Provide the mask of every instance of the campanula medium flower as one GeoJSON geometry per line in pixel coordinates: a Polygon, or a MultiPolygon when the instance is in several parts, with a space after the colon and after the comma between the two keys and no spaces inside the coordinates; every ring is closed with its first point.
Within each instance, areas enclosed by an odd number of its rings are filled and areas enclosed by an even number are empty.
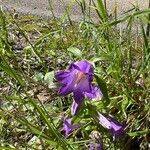
{"type": "Polygon", "coordinates": [[[111,133],[113,137],[113,141],[114,140],[123,136],[124,134],[125,136],[125,131],[124,130],[125,126],[120,123],[113,118],[109,116],[99,113],[99,118],[98,116],[99,122],[104,128],[110,129],[109,130],[111,133]]]}
{"type": "Polygon", "coordinates": [[[64,135],[67,137],[70,133],[74,132],[72,131],[74,130],[80,127],[80,126],[76,124],[74,126],[71,122],[71,119],[69,118],[63,118],[63,129],[64,135]]]}
{"type": "Polygon", "coordinates": [[[68,69],[69,70],[61,71],[57,72],[55,75],[56,80],[61,84],[61,88],[59,90],[59,94],[63,96],[65,96],[68,94],[73,93],[74,100],[72,104],[71,111],[72,115],[74,115],[79,111],[81,104],[83,101],[85,97],[85,96],[92,99],[98,97],[102,98],[102,94],[99,88],[98,87],[93,85],[92,82],[94,74],[93,68],[92,64],[85,60],[82,60],[71,64],[68,69]]]}

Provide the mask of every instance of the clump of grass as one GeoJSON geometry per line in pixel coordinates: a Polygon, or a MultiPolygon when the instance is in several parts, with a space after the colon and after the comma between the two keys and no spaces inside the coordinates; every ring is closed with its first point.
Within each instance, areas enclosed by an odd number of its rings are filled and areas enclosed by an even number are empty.
{"type": "Polygon", "coordinates": [[[89,134],[93,129],[103,133],[102,138],[105,149],[134,149],[136,144],[137,149],[148,149],[150,129],[149,130],[150,116],[150,105],[149,101],[150,97],[150,81],[149,77],[150,71],[150,44],[148,30],[150,29],[144,26],[145,22],[149,24],[148,16],[150,13],[149,9],[142,10],[134,9],[128,14],[118,17],[114,16],[114,20],[109,18],[109,15],[101,0],[97,0],[97,3],[92,4],[96,7],[100,23],[95,23],[85,18],[91,19],[84,13],[85,1],[82,1],[81,6],[84,17],[84,21],[73,23],[71,18],[57,20],[54,15],[54,21],[48,24],[46,21],[39,21],[31,17],[27,17],[11,19],[1,10],[0,27],[1,30],[0,35],[0,83],[0,102],[1,106],[0,111],[0,148],[3,149],[59,149],[88,149],[89,145],[89,134]],[[95,125],[89,115],[83,112],[82,115],[75,118],[76,122],[81,122],[85,125],[66,140],[61,132],[62,128],[62,114],[68,114],[71,102],[73,97],[61,97],[57,94],[57,90],[52,88],[48,88],[48,85],[54,85],[55,81],[54,78],[54,71],[64,69],[71,62],[82,59],[86,59],[93,63],[95,67],[95,72],[102,81],[100,83],[102,88],[110,100],[105,107],[104,102],[108,100],[105,97],[103,101],[95,102],[92,107],[110,114],[114,116],[127,125],[126,128],[127,135],[122,139],[116,142],[112,140],[110,135],[106,131],[99,131],[101,127],[95,125]],[[139,32],[134,34],[133,29],[135,20],[140,22],[138,28],[139,32]],[[117,25],[127,23],[125,30],[118,30],[117,25]],[[36,22],[32,27],[28,22],[36,22]],[[89,123],[85,124],[88,119],[89,123]],[[17,47],[21,44],[20,48],[17,47]]]}

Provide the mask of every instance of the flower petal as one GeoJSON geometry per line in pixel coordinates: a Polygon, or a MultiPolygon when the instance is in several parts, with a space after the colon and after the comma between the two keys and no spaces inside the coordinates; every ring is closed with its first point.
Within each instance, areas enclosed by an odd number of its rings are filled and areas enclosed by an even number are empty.
{"type": "Polygon", "coordinates": [[[72,132],[74,132],[72,131],[80,127],[78,124],[74,124],[74,126],[71,122],[71,119],[69,118],[64,118],[63,121],[63,129],[65,136],[67,136],[72,132]]]}
{"type": "Polygon", "coordinates": [[[102,99],[103,94],[102,93],[100,89],[101,88],[99,88],[96,86],[91,86],[91,90],[92,88],[91,92],[86,92],[85,94],[88,98],[93,99],[102,99]]]}
{"type": "Polygon", "coordinates": [[[92,131],[90,135],[91,141],[90,146],[90,150],[101,150],[102,148],[100,137],[100,133],[96,131],[92,131]]]}
{"type": "Polygon", "coordinates": [[[121,137],[125,135],[125,133],[124,128],[126,127],[113,118],[109,116],[108,118],[111,123],[112,128],[111,126],[110,132],[111,132],[113,136],[113,140],[114,140],[121,137]]]}
{"type": "Polygon", "coordinates": [[[90,145],[90,149],[88,150],[102,150],[101,144],[99,143],[94,143],[96,144],[91,143],[90,145]]]}
{"type": "Polygon", "coordinates": [[[72,76],[71,77],[71,72],[67,71],[60,71],[56,73],[55,76],[56,80],[59,82],[63,84],[67,84],[70,79],[72,76]]]}
{"type": "Polygon", "coordinates": [[[71,93],[72,92],[73,92],[74,87],[74,83],[71,82],[67,84],[62,86],[59,90],[59,94],[63,96],[67,96],[66,95],[71,93]]]}
{"type": "Polygon", "coordinates": [[[93,74],[93,68],[92,64],[85,60],[81,60],[81,61],[75,63],[75,65],[79,67],[80,71],[85,72],[83,73],[93,74]]]}
{"type": "Polygon", "coordinates": [[[84,99],[84,92],[83,94],[82,90],[76,89],[77,90],[73,92],[74,96],[73,94],[74,100],[72,104],[71,110],[71,114],[73,115],[76,115],[78,112],[80,108],[80,106],[82,102],[84,99]]]}
{"type": "Polygon", "coordinates": [[[65,71],[60,71],[62,72],[58,72],[55,76],[55,77],[59,82],[63,84],[61,88],[59,90],[59,94],[64,96],[72,92],[73,92],[75,84],[76,76],[75,75],[76,71],[69,72],[65,71]]]}
{"type": "Polygon", "coordinates": [[[87,92],[91,92],[91,88],[90,84],[92,83],[90,83],[87,75],[84,76],[86,77],[79,79],[81,80],[77,83],[75,85],[74,91],[78,93],[81,92],[85,92],[83,93],[87,92]]]}
{"type": "MultiPolygon", "coordinates": [[[[113,140],[115,140],[125,135],[125,132],[123,127],[121,126],[118,128],[117,126],[118,130],[115,130],[114,128],[114,124],[113,126],[112,124],[113,128],[110,129],[110,133],[111,132],[113,136],[113,140]]],[[[115,126],[116,126],[116,125],[115,124],[115,126]]]]}
{"type": "Polygon", "coordinates": [[[91,91],[91,83],[93,76],[93,66],[89,62],[85,60],[81,60],[81,61],[74,63],[72,63],[67,71],[61,71],[56,73],[55,76],[56,80],[62,84],[62,86],[59,91],[59,94],[64,96],[72,92],[80,93],[79,92],[86,94],[84,93],[86,92],[90,93],[91,91]]]}
{"type": "Polygon", "coordinates": [[[99,118],[98,116],[99,122],[104,128],[111,129],[111,124],[109,120],[103,115],[99,113],[99,118]]]}
{"type": "Polygon", "coordinates": [[[109,130],[113,136],[113,140],[114,140],[123,136],[124,134],[125,136],[124,126],[113,118],[109,116],[105,115],[99,113],[99,123],[105,128],[109,129],[109,130]]]}
{"type": "Polygon", "coordinates": [[[71,113],[73,116],[77,114],[79,112],[81,104],[81,102],[78,102],[78,103],[75,101],[73,101],[71,108],[71,113]]]}
{"type": "Polygon", "coordinates": [[[82,91],[78,90],[76,90],[76,92],[75,90],[73,94],[75,95],[73,95],[74,99],[75,102],[79,104],[80,103],[83,101],[84,97],[84,93],[82,91]]]}
{"type": "Polygon", "coordinates": [[[63,123],[63,129],[65,136],[69,135],[72,131],[71,121],[70,117],[68,120],[68,118],[64,118],[63,123]]]}

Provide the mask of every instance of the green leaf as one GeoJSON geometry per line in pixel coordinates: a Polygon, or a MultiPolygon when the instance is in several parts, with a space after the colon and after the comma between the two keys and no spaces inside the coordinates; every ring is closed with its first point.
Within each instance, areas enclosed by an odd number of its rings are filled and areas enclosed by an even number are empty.
{"type": "Polygon", "coordinates": [[[104,5],[102,0],[97,0],[97,4],[98,4],[97,8],[101,16],[104,21],[108,21],[108,17],[107,12],[104,5]]]}
{"type": "Polygon", "coordinates": [[[101,79],[99,75],[95,74],[95,78],[97,83],[100,88],[104,98],[105,99],[107,100],[107,104],[105,105],[108,105],[110,100],[109,101],[108,91],[106,83],[103,79],[101,79]]]}
{"type": "Polygon", "coordinates": [[[41,131],[41,129],[39,129],[35,126],[31,124],[26,120],[24,119],[19,118],[21,117],[16,117],[17,120],[22,124],[23,124],[28,127],[31,131],[33,133],[40,138],[42,138],[48,143],[52,145],[50,146],[55,146],[56,147],[57,146],[57,142],[50,140],[50,137],[46,135],[46,134],[41,131]]]}
{"type": "Polygon", "coordinates": [[[82,53],[81,50],[77,49],[79,48],[74,47],[70,47],[67,49],[69,53],[70,51],[74,56],[78,57],[82,57],[82,53]]]}
{"type": "Polygon", "coordinates": [[[108,56],[108,54],[100,54],[100,56],[93,57],[90,61],[94,63],[96,62],[103,61],[112,61],[113,59],[113,54],[111,52],[108,56]]]}
{"type": "Polygon", "coordinates": [[[9,66],[11,65],[9,64],[8,63],[5,59],[4,57],[0,57],[1,58],[3,62],[1,63],[0,64],[0,69],[2,70],[10,76],[15,79],[21,84],[19,85],[25,86],[26,85],[23,79],[21,78],[23,78],[21,74],[19,73],[21,72],[16,71],[13,67],[9,66]]]}
{"type": "Polygon", "coordinates": [[[2,146],[0,146],[0,150],[18,150],[15,148],[8,147],[2,146]]]}
{"type": "Polygon", "coordinates": [[[128,135],[133,137],[134,136],[142,136],[146,134],[149,134],[150,132],[150,130],[146,130],[142,131],[132,132],[128,133],[128,135]]]}
{"type": "Polygon", "coordinates": [[[54,71],[52,71],[47,73],[46,73],[44,77],[44,81],[45,81],[50,84],[53,83],[54,75],[54,71]]]}
{"type": "Polygon", "coordinates": [[[39,73],[37,74],[32,78],[36,81],[42,81],[44,77],[45,76],[41,73],[39,73]]]}
{"type": "Polygon", "coordinates": [[[132,104],[132,102],[125,94],[122,99],[121,106],[122,111],[125,117],[127,117],[126,112],[127,107],[131,104],[132,104]]]}
{"type": "Polygon", "coordinates": [[[16,121],[17,120],[22,124],[28,127],[32,132],[33,133],[38,136],[40,136],[44,138],[48,138],[46,139],[50,138],[42,132],[41,133],[41,129],[39,129],[35,126],[31,124],[26,120],[25,119],[21,119],[21,117],[16,117],[16,121]]]}
{"type": "Polygon", "coordinates": [[[134,18],[135,17],[139,17],[143,15],[150,14],[150,9],[147,9],[143,10],[142,11],[140,10],[133,13],[129,15],[124,16],[124,15],[117,20],[111,22],[110,25],[111,26],[116,25],[122,22],[124,22],[132,17],[134,18]]]}
{"type": "Polygon", "coordinates": [[[73,150],[74,149],[73,146],[68,144],[66,140],[65,138],[64,140],[64,138],[56,128],[51,119],[48,115],[48,113],[42,105],[40,106],[37,105],[34,99],[33,99],[26,93],[27,96],[32,105],[33,105],[41,117],[43,121],[47,124],[50,134],[51,132],[51,136],[52,136],[57,139],[58,143],[60,143],[63,149],[67,149],[65,148],[67,147],[73,150]]]}

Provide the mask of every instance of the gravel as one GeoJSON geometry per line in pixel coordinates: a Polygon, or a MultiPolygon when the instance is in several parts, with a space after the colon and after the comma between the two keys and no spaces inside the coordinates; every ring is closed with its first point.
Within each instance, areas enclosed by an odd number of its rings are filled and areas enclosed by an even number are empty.
{"type": "MultiPolygon", "coordinates": [[[[6,10],[13,11],[24,14],[35,15],[43,18],[47,18],[52,17],[52,13],[51,13],[49,4],[47,0],[0,0],[0,2],[4,8],[6,10]]],[[[64,1],[64,3],[62,3],[63,0],[48,0],[50,1],[52,1],[53,8],[55,16],[59,18],[60,17],[64,15],[65,10],[65,6],[70,6],[71,8],[70,17],[75,21],[82,19],[82,13],[80,8],[79,5],[72,0],[64,0],[64,1]]],[[[138,6],[141,8],[139,9],[143,9],[148,7],[148,0],[106,0],[107,6],[107,8],[110,14],[113,13],[114,13],[115,7],[115,3],[116,1],[117,10],[118,14],[119,14],[123,13],[132,8],[133,8],[133,5],[138,6]]],[[[95,21],[97,18],[94,8],[90,8],[92,9],[91,16],[95,21]]],[[[90,3],[88,2],[92,0],[86,0],[86,3],[90,3]]],[[[94,0],[95,2],[97,1],[95,0],[94,0]]]]}

